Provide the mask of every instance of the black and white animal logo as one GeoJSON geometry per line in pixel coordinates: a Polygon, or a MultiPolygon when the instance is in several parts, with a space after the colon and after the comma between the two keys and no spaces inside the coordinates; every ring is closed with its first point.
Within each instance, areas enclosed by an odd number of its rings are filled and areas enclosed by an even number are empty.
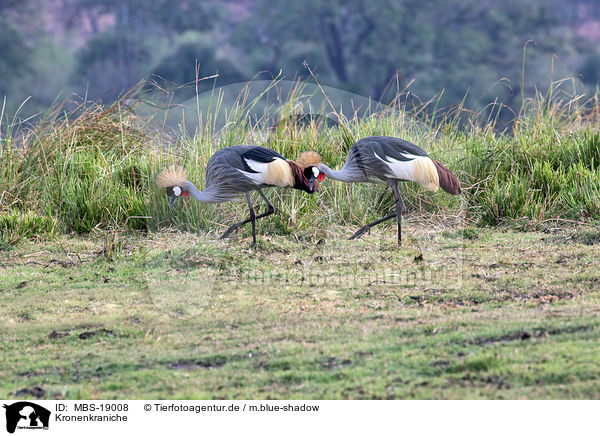
{"type": "Polygon", "coordinates": [[[6,428],[9,433],[14,433],[17,428],[22,429],[48,429],[51,412],[43,407],[31,402],[23,401],[3,406],[6,410],[6,428]]]}

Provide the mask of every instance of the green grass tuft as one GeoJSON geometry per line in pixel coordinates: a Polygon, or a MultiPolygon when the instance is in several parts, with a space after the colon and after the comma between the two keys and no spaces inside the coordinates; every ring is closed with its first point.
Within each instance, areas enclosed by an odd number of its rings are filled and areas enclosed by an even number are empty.
{"type": "Polygon", "coordinates": [[[23,239],[39,238],[53,235],[56,231],[57,227],[57,223],[56,219],[50,217],[37,215],[34,211],[21,212],[21,211],[10,210],[10,211],[0,214],[0,248],[4,248],[17,243],[23,239]]]}

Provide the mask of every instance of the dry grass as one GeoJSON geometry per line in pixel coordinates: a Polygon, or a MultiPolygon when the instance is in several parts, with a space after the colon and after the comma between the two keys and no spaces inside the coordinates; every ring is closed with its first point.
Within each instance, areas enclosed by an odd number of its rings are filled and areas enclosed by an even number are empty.
{"type": "Polygon", "coordinates": [[[416,222],[408,222],[405,249],[397,250],[393,227],[380,228],[358,241],[344,241],[347,230],[316,231],[291,235],[262,237],[257,250],[250,249],[251,236],[245,231],[229,242],[217,241],[212,236],[181,233],[157,233],[145,238],[120,237],[109,261],[104,239],[61,238],[48,245],[24,244],[0,254],[0,321],[7,327],[0,333],[2,346],[0,396],[12,397],[23,388],[47,398],[588,398],[598,398],[598,315],[600,310],[598,245],[589,245],[577,239],[581,229],[569,228],[547,233],[455,229],[435,230],[419,228],[416,222]]]}

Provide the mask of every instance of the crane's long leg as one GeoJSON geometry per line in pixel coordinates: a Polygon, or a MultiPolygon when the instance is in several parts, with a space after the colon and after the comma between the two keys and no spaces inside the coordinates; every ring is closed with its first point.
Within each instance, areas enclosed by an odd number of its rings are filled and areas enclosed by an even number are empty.
{"type": "Polygon", "coordinates": [[[267,205],[267,211],[261,215],[257,216],[257,219],[259,219],[270,215],[276,212],[274,207],[269,201],[265,195],[260,188],[257,188],[257,190],[266,203],[267,205]]]}
{"type": "Polygon", "coordinates": [[[255,247],[256,245],[256,214],[255,214],[250,195],[247,191],[246,193],[246,197],[248,202],[250,215],[251,222],[252,226],[253,244],[255,247]]]}
{"type": "Polygon", "coordinates": [[[252,222],[253,232],[253,240],[256,245],[256,241],[255,224],[256,220],[263,218],[272,214],[275,212],[275,208],[269,201],[260,188],[257,188],[258,192],[267,204],[267,208],[268,208],[266,212],[257,216],[254,211],[250,197],[249,193],[246,193],[246,197],[248,202],[250,214],[249,218],[243,221],[234,224],[227,229],[223,234],[220,239],[224,239],[229,237],[232,233],[241,227],[249,222],[252,222]]]}
{"type": "Polygon", "coordinates": [[[372,227],[395,217],[396,217],[396,213],[395,212],[371,223],[367,224],[359,229],[359,230],[348,239],[350,240],[357,239],[359,238],[366,233],[369,232],[372,227]]]}
{"type": "Polygon", "coordinates": [[[350,240],[359,238],[367,232],[369,232],[372,227],[395,217],[398,217],[398,231],[399,245],[401,240],[401,215],[404,211],[405,207],[399,192],[397,181],[388,180],[388,185],[392,191],[394,197],[395,203],[395,212],[388,215],[382,218],[371,223],[367,224],[361,228],[354,234],[349,238],[350,240]]]}
{"type": "Polygon", "coordinates": [[[394,196],[396,213],[397,218],[398,232],[398,244],[400,247],[402,243],[402,239],[401,224],[402,214],[406,209],[402,198],[400,194],[397,182],[395,181],[392,182],[388,181],[389,186],[392,190],[394,196]]]}
{"type": "Polygon", "coordinates": [[[248,204],[250,217],[247,219],[242,221],[234,224],[227,229],[220,239],[224,239],[229,237],[233,231],[235,231],[248,222],[252,222],[253,234],[253,240],[254,246],[256,243],[255,222],[257,217],[256,216],[252,203],[249,192],[246,192],[246,197],[248,204]]]}

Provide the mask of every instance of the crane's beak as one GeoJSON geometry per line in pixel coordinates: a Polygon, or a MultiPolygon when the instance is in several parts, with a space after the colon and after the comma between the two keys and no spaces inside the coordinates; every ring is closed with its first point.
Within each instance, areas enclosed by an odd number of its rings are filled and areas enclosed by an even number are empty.
{"type": "Polygon", "coordinates": [[[313,176],[314,177],[310,177],[309,182],[309,186],[310,192],[313,192],[314,185],[315,181],[315,177],[313,176]]]}
{"type": "Polygon", "coordinates": [[[169,201],[169,207],[171,207],[176,199],[177,199],[177,197],[174,193],[172,194],[171,195],[169,201]]]}

